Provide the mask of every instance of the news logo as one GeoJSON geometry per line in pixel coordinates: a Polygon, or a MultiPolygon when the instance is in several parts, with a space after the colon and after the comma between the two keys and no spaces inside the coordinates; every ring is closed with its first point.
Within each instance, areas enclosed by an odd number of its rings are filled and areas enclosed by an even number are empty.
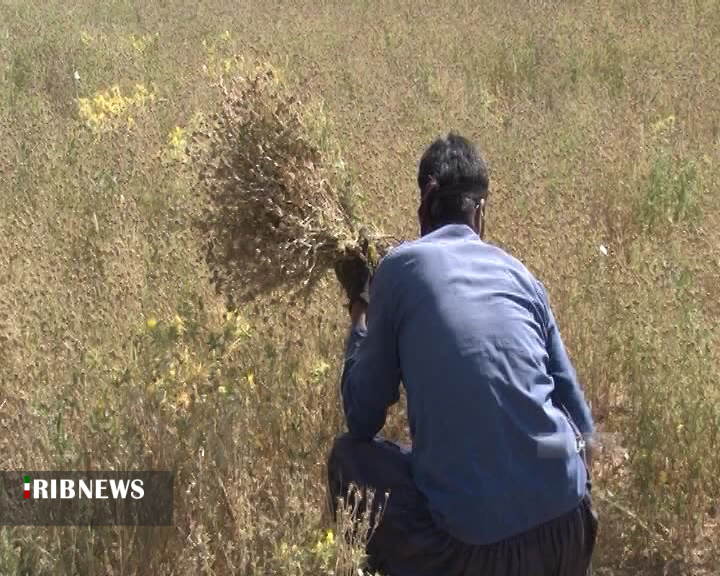
{"type": "Polygon", "coordinates": [[[122,525],[143,526],[170,526],[173,518],[174,478],[172,472],[90,471],[85,472],[71,471],[27,471],[23,472],[0,472],[0,526],[118,526],[122,525]]]}
{"type": "Polygon", "coordinates": [[[46,479],[35,479],[31,485],[30,476],[26,475],[24,479],[24,498],[47,499],[71,499],[75,498],[102,499],[114,498],[115,499],[131,497],[136,500],[144,497],[143,480],[138,478],[132,479],[81,479],[77,481],[73,479],[66,478],[45,480],[46,479]]]}

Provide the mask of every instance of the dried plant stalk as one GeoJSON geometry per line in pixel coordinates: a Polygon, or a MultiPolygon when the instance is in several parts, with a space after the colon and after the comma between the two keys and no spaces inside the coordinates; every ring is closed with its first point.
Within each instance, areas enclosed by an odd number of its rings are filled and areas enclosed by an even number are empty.
{"type": "MultiPolygon", "coordinates": [[[[352,188],[343,163],[326,132],[327,121],[319,108],[302,102],[291,93],[276,70],[267,65],[260,65],[247,75],[235,77],[221,84],[222,108],[193,135],[194,158],[200,167],[198,184],[207,201],[200,223],[207,240],[206,258],[216,287],[233,303],[253,297],[261,292],[292,293],[311,286],[340,258],[367,253],[358,247],[359,235],[353,219],[352,188]]],[[[380,255],[387,247],[372,247],[380,255]]]]}

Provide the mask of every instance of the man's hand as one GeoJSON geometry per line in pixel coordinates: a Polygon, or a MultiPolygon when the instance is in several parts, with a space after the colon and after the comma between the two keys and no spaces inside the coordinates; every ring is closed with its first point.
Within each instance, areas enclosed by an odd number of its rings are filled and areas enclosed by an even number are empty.
{"type": "Polygon", "coordinates": [[[335,267],[336,276],[348,297],[350,306],[356,302],[361,301],[367,304],[369,301],[369,285],[371,273],[367,262],[358,254],[348,254],[336,262],[335,267]]]}
{"type": "Polygon", "coordinates": [[[594,438],[585,438],[585,459],[589,472],[592,468],[592,466],[595,449],[595,442],[596,442],[594,438]]]}
{"type": "Polygon", "coordinates": [[[335,263],[335,273],[348,298],[348,308],[352,309],[353,305],[359,302],[363,303],[366,307],[369,302],[369,287],[372,275],[372,270],[367,257],[369,243],[366,236],[361,233],[359,243],[359,249],[349,251],[335,263]]]}
{"type": "Polygon", "coordinates": [[[351,324],[360,328],[361,329],[367,329],[367,322],[366,318],[367,310],[367,304],[362,301],[358,301],[350,306],[351,324]]]}

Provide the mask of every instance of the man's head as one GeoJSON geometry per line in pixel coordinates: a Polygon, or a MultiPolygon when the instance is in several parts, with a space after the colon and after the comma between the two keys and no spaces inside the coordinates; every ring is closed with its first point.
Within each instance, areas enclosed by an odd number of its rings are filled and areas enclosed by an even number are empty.
{"type": "Polygon", "coordinates": [[[427,149],[421,159],[418,172],[418,185],[420,190],[421,202],[418,212],[422,236],[446,224],[467,224],[482,236],[484,229],[485,205],[488,196],[489,182],[487,166],[476,147],[465,138],[457,134],[451,133],[447,136],[436,139],[427,149]]]}

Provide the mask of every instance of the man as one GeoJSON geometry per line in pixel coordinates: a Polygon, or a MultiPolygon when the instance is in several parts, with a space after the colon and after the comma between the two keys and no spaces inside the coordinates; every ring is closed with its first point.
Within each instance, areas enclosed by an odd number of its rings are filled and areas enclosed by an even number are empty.
{"type": "Polygon", "coordinates": [[[342,397],[349,433],[337,439],[327,462],[332,499],[345,496],[351,484],[374,490],[376,503],[390,495],[367,547],[371,568],[393,576],[458,575],[508,576],[585,575],[595,542],[596,522],[589,498],[589,478],[581,442],[590,439],[594,430],[591,415],[562,341],[543,286],[519,261],[482,240],[489,184],[486,166],[476,148],[466,138],[452,134],[433,142],[421,159],[418,176],[421,238],[395,248],[381,262],[367,292],[370,273],[363,267],[341,266],[335,270],[350,299],[351,326],[342,381],[342,397]],[[398,400],[401,381],[406,391],[412,446],[411,452],[375,437],[384,426],[387,409],[398,400]]]}

